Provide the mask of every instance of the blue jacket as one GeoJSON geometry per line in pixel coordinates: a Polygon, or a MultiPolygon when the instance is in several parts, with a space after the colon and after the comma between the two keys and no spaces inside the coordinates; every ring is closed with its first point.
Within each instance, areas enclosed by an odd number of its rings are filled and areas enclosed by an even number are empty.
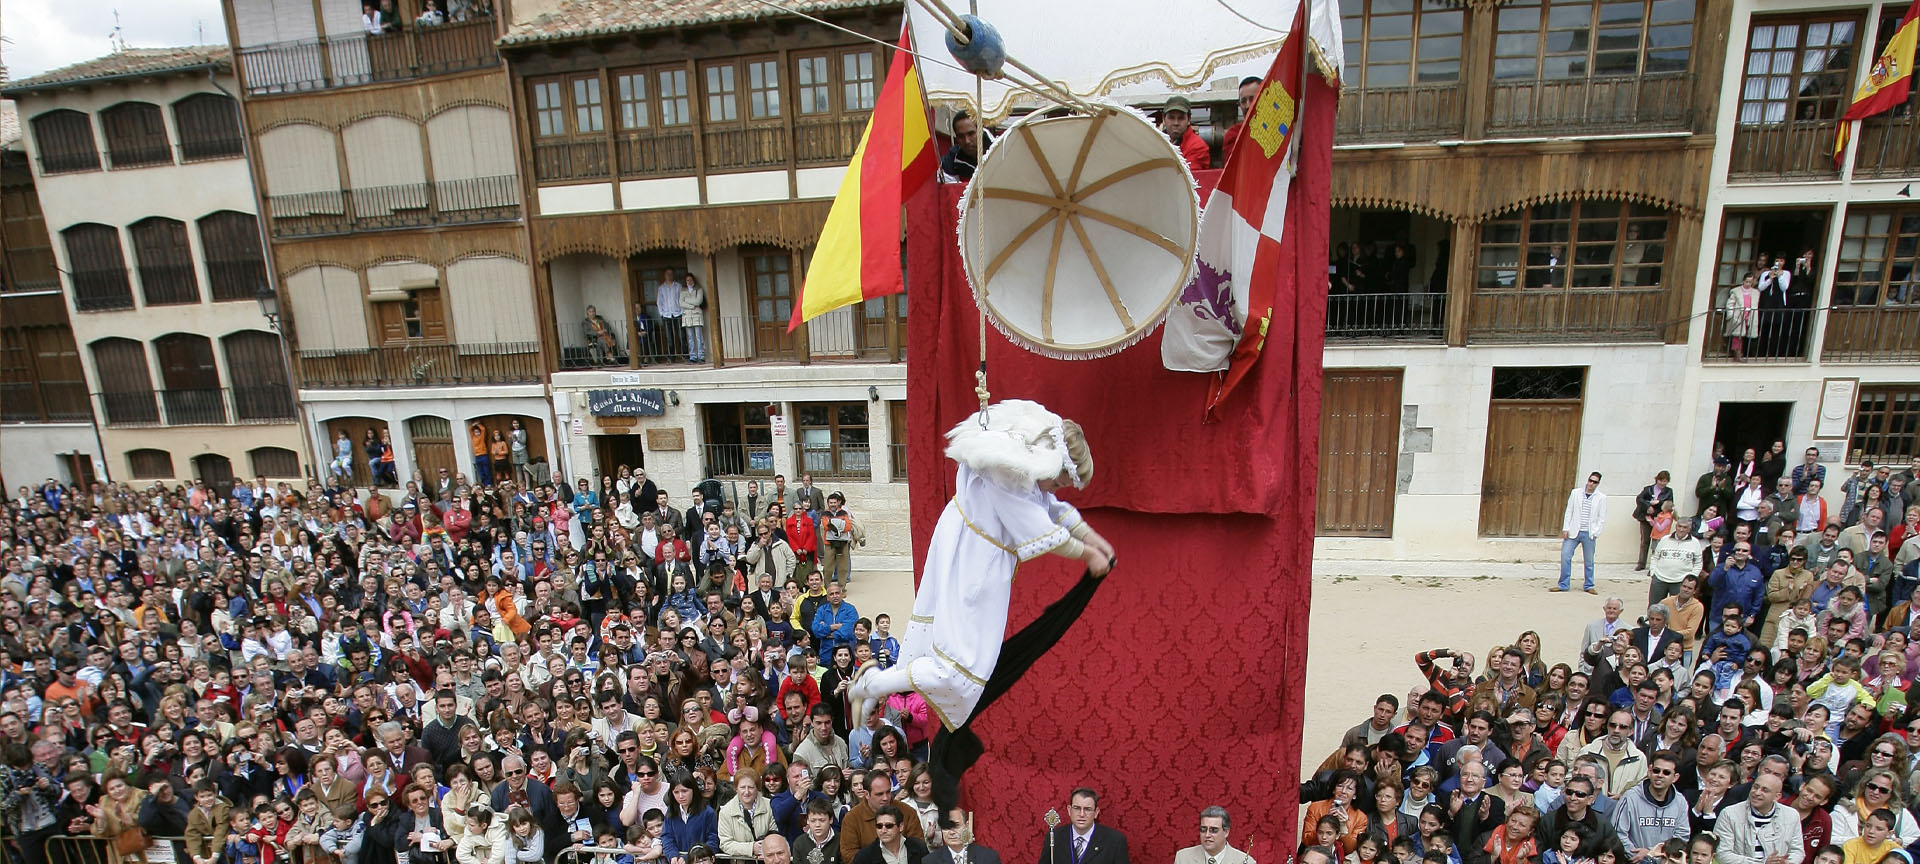
{"type": "Polygon", "coordinates": [[[858,614],[853,604],[843,601],[836,610],[831,603],[821,603],[816,610],[811,626],[811,630],[820,648],[820,657],[830,657],[833,650],[841,646],[852,647],[858,614]]]}
{"type": "Polygon", "coordinates": [[[1713,569],[1709,580],[1715,604],[1723,608],[1728,604],[1739,604],[1745,616],[1752,617],[1757,615],[1764,597],[1765,589],[1765,578],[1758,566],[1749,561],[1746,565],[1735,567],[1731,562],[1713,569]]]}
{"type": "Polygon", "coordinates": [[[703,806],[701,810],[684,819],[675,815],[667,815],[661,841],[663,855],[668,860],[684,857],[694,845],[705,845],[717,855],[719,851],[719,843],[717,833],[717,815],[712,808],[703,806]]]}
{"type": "Polygon", "coordinates": [[[770,806],[779,832],[791,842],[799,837],[805,829],[806,804],[812,800],[827,800],[825,796],[816,791],[810,791],[805,799],[797,799],[790,790],[784,790],[770,800],[770,806]]]}

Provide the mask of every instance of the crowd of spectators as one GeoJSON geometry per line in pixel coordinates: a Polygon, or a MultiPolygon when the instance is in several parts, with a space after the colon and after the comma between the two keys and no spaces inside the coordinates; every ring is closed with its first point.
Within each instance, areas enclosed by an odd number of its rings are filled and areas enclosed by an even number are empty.
{"type": "MultiPolygon", "coordinates": [[[[1747,449],[1738,462],[1719,457],[1679,516],[1666,471],[1635,498],[1649,595],[1634,614],[1621,597],[1605,598],[1601,615],[1580,633],[1557,634],[1576,651],[1545,657],[1541,635],[1531,630],[1487,651],[1484,664],[1468,650],[1441,646],[1412,658],[1423,682],[1404,698],[1386,693],[1301,786],[1305,840],[1352,864],[1911,864],[1920,847],[1920,654],[1911,628],[1920,614],[1920,509],[1909,492],[1920,458],[1903,470],[1867,462],[1823,494],[1828,478],[1813,449],[1792,467],[1778,442],[1764,456],[1747,449]]],[[[1596,495],[1597,474],[1571,500],[1596,495]]]]}

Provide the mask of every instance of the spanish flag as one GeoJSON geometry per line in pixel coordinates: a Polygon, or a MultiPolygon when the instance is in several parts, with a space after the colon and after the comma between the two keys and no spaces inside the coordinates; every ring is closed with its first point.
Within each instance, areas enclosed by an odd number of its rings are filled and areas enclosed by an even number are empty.
{"type": "Polygon", "coordinates": [[[911,51],[911,38],[903,25],[902,37],[868,124],[835,197],[792,312],[789,329],[837,308],[904,291],[900,249],[901,212],[904,199],[911,191],[930,181],[937,167],[925,100],[911,51]]]}
{"type": "Polygon", "coordinates": [[[1920,0],[1914,0],[1900,20],[1885,49],[1875,60],[1839,125],[1833,156],[1837,169],[1842,162],[1852,125],[1862,119],[1883,113],[1907,101],[1911,90],[1913,66],[1916,55],[1916,44],[1920,39],[1920,0]]]}

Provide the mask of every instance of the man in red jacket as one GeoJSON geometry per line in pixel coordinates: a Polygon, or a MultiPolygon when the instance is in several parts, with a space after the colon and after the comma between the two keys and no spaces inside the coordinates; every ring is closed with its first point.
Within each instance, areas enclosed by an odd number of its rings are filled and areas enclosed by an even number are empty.
{"type": "Polygon", "coordinates": [[[1163,107],[1160,120],[1160,127],[1170,138],[1191,170],[1202,171],[1210,167],[1210,152],[1206,143],[1191,126],[1191,104],[1187,98],[1175,95],[1169,98],[1163,107]]]}
{"type": "Polygon", "coordinates": [[[1238,89],[1238,111],[1239,121],[1228,128],[1224,135],[1222,151],[1223,160],[1229,158],[1248,117],[1250,117],[1253,105],[1259,95],[1262,79],[1256,76],[1247,76],[1240,81],[1238,89]]]}

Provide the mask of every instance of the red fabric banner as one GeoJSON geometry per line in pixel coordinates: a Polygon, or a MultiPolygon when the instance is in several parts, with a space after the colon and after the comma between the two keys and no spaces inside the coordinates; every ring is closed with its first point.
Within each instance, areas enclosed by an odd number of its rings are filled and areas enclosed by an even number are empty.
{"type": "MultiPolygon", "coordinates": [[[[975,810],[981,840],[1013,861],[1040,861],[1046,810],[1065,810],[1070,789],[1088,784],[1101,792],[1102,821],[1128,834],[1134,861],[1165,861],[1197,840],[1197,812],[1214,803],[1231,810],[1234,845],[1265,861],[1286,861],[1295,844],[1325,309],[1331,146],[1336,93],[1324,80],[1309,75],[1301,129],[1301,165],[1289,195],[1289,218],[1275,298],[1273,340],[1217,423],[1200,424],[1210,377],[1163,369],[1157,334],[1117,356],[1069,363],[1027,353],[988,327],[988,385],[995,399],[1030,398],[1083,425],[1097,464],[1091,488],[1063,494],[1116,546],[1119,565],[1071,632],[1016,687],[974,722],[988,752],[965,778],[966,805],[975,810]]],[[[979,363],[978,314],[954,243],[959,186],[929,187],[909,202],[907,265],[910,294],[908,456],[916,571],[922,563],[934,524],[953,491],[954,465],[943,456],[945,432],[977,409],[973,377],[979,363]]],[[[1009,630],[1022,627],[1078,578],[1076,562],[1047,557],[1020,568],[1009,630]]],[[[1205,172],[1203,194],[1218,172],[1205,172]]]]}

